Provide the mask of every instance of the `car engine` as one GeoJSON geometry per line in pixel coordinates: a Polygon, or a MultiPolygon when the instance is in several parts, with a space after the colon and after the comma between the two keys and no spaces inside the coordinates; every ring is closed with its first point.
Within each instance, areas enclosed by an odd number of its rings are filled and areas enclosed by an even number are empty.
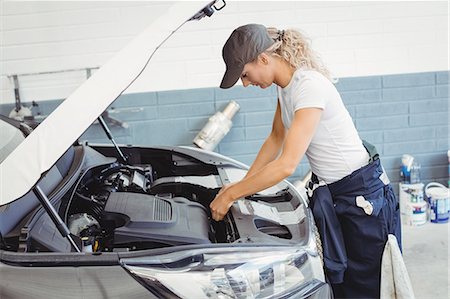
{"type": "MultiPolygon", "coordinates": [[[[209,205],[223,185],[223,178],[227,177],[226,170],[215,171],[211,168],[207,171],[185,168],[171,169],[154,159],[156,170],[149,164],[123,164],[119,162],[107,162],[89,167],[83,171],[56,205],[59,213],[74,238],[83,252],[111,252],[130,251],[187,245],[224,243],[295,244],[308,241],[308,223],[305,219],[306,208],[296,194],[288,187],[284,189],[278,188],[275,193],[258,193],[233,204],[223,221],[216,222],[211,218],[209,205]],[[299,219],[298,221],[284,223],[257,213],[259,208],[286,213],[299,219]]],[[[41,208],[36,213],[22,230],[18,246],[27,251],[45,251],[64,252],[72,250],[69,242],[60,235],[48,215],[41,208]]],[[[237,169],[230,168],[229,176],[237,169]]]]}
{"type": "Polygon", "coordinates": [[[72,234],[81,238],[85,251],[106,251],[135,250],[189,244],[211,243],[211,228],[208,218],[208,210],[204,205],[173,193],[151,194],[153,190],[151,186],[155,183],[151,165],[137,166],[132,166],[117,164],[92,168],[84,176],[73,193],[68,210],[67,224],[72,234]]]}

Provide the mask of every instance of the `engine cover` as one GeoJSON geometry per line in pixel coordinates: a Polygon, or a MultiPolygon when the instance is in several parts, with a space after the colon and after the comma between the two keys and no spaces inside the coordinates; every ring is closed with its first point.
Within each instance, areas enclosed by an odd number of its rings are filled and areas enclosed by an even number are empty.
{"type": "Polygon", "coordinates": [[[209,236],[210,227],[206,210],[202,205],[181,197],[177,197],[169,199],[159,197],[145,194],[122,192],[114,192],[110,194],[104,211],[106,219],[114,219],[118,226],[114,230],[114,244],[118,245],[135,242],[152,242],[170,245],[195,244],[211,243],[209,236]]]}

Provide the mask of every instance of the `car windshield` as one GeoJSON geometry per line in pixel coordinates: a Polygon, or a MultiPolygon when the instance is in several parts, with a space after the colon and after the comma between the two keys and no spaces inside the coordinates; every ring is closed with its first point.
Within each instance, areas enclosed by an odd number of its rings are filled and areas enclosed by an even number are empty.
{"type": "Polygon", "coordinates": [[[19,129],[4,121],[0,120],[0,163],[22,142],[25,138],[23,134],[19,129]]]}

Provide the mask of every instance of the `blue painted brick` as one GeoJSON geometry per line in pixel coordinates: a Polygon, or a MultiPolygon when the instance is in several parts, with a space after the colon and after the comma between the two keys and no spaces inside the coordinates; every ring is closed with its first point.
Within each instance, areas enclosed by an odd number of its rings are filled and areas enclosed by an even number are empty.
{"type": "Polygon", "coordinates": [[[379,155],[381,156],[385,154],[384,151],[383,142],[372,142],[372,143],[375,147],[376,148],[379,155]]]}
{"type": "Polygon", "coordinates": [[[381,131],[361,131],[363,132],[359,132],[360,138],[367,141],[371,143],[382,143],[383,141],[383,132],[381,131]]]}
{"type": "Polygon", "coordinates": [[[209,117],[205,116],[201,116],[203,117],[190,117],[188,120],[187,118],[188,123],[187,126],[188,130],[193,131],[199,131],[205,126],[208,121],[209,117]]]}
{"type": "Polygon", "coordinates": [[[447,84],[444,85],[437,85],[436,88],[436,97],[438,97],[447,98],[448,101],[449,93],[449,85],[447,84]]]}
{"type": "MultiPolygon", "coordinates": [[[[212,115],[211,116],[207,115],[209,116],[193,117],[189,117],[188,120],[188,125],[187,125],[189,130],[198,131],[202,129],[207,123],[212,115]]],[[[239,112],[233,117],[232,122],[232,128],[239,127],[243,127],[244,125],[245,115],[239,112]]]]}
{"type": "MultiPolygon", "coordinates": [[[[115,139],[118,144],[121,145],[125,145],[132,144],[132,136],[123,136],[119,137],[115,139]]],[[[107,141],[110,143],[112,143],[109,140],[107,141]]]]}
{"type": "Polygon", "coordinates": [[[158,114],[159,118],[168,118],[189,117],[194,116],[205,115],[209,116],[215,113],[214,104],[211,102],[207,103],[196,103],[186,104],[170,105],[158,106],[158,114]]]}
{"type": "Polygon", "coordinates": [[[177,104],[192,103],[196,102],[199,103],[214,102],[214,88],[200,88],[198,89],[182,90],[178,90],[157,92],[158,103],[161,105],[177,104]]]}
{"type": "Polygon", "coordinates": [[[437,127],[436,128],[436,136],[439,138],[446,138],[444,137],[448,138],[449,136],[448,124],[447,126],[437,127]]]}
{"type": "MultiPolygon", "coordinates": [[[[30,107],[32,106],[32,101],[22,101],[21,99],[21,103],[23,106],[30,107]]],[[[59,103],[63,101],[64,100],[45,100],[47,101],[43,101],[42,103],[51,102],[57,102],[59,103]]],[[[15,105],[14,103],[10,103],[10,105],[15,105]]],[[[39,104],[39,102],[35,102],[38,104],[39,104]]],[[[37,108],[36,106],[35,108],[37,108]]]]}
{"type": "Polygon", "coordinates": [[[361,91],[346,91],[341,93],[341,96],[344,103],[346,105],[356,104],[367,103],[377,102],[381,100],[381,90],[363,90],[361,91]]]}
{"type": "Polygon", "coordinates": [[[435,83],[435,75],[434,71],[429,73],[407,74],[392,75],[382,76],[382,83],[384,88],[395,87],[415,86],[434,85],[435,83]]]}
{"type": "Polygon", "coordinates": [[[439,112],[448,111],[448,99],[446,98],[433,98],[435,99],[420,101],[416,101],[409,103],[410,111],[412,113],[422,113],[435,112],[439,112]]]}
{"type": "MultiPolygon", "coordinates": [[[[416,161],[423,166],[429,167],[432,166],[441,166],[447,164],[447,151],[434,151],[432,155],[429,153],[424,153],[420,154],[416,153],[406,152],[403,154],[412,154],[415,161],[416,161]]],[[[401,162],[401,158],[402,154],[398,154],[393,156],[384,156],[380,158],[385,169],[395,170],[400,172],[401,162]]]]}
{"type": "Polygon", "coordinates": [[[156,106],[150,107],[142,106],[144,107],[136,107],[120,108],[108,109],[109,116],[116,119],[120,121],[126,122],[140,120],[144,120],[157,118],[158,115],[156,106]]]}
{"type": "Polygon", "coordinates": [[[438,139],[437,142],[437,150],[450,150],[449,141],[448,139],[438,139]]]}
{"type": "Polygon", "coordinates": [[[245,125],[248,126],[268,125],[272,125],[273,120],[275,112],[273,111],[268,111],[266,112],[256,112],[246,113],[245,116],[245,125]]]}
{"type": "MultiPolygon", "coordinates": [[[[258,111],[271,111],[275,112],[276,106],[276,99],[273,97],[265,97],[261,98],[254,98],[240,99],[236,100],[240,108],[238,113],[244,114],[246,113],[258,111]]],[[[228,103],[229,102],[217,101],[216,103],[216,107],[222,107],[217,110],[223,110],[228,103]]]]}
{"type": "MultiPolygon", "coordinates": [[[[10,112],[15,108],[15,104],[11,103],[9,104],[1,104],[0,107],[0,114],[5,116],[9,116],[10,112]]],[[[29,105],[27,104],[26,106],[28,107],[29,105]]]]}
{"type": "Polygon", "coordinates": [[[416,127],[412,128],[404,128],[400,129],[388,130],[384,131],[384,142],[397,142],[417,140],[429,140],[435,138],[435,129],[432,127],[416,127]]]}
{"type": "MultiPolygon", "coordinates": [[[[83,136],[83,140],[94,139],[98,139],[107,138],[105,131],[103,129],[98,122],[94,122],[87,130],[82,136],[83,136]]],[[[110,130],[114,137],[118,137],[131,135],[132,133],[132,129],[131,131],[132,124],[130,124],[130,128],[125,128],[114,125],[107,123],[108,126],[110,130]]]]}
{"type": "MultiPolygon", "coordinates": [[[[400,171],[401,163],[401,155],[396,155],[394,156],[381,156],[381,163],[385,170],[396,171],[396,170],[400,171]]],[[[389,178],[392,179],[394,178],[389,178]]]]}
{"type": "Polygon", "coordinates": [[[249,166],[252,164],[256,156],[256,154],[251,154],[247,155],[233,155],[232,158],[241,162],[249,166]]]}
{"type": "MultiPolygon", "coordinates": [[[[361,137],[376,145],[382,157],[383,164],[392,180],[398,182],[401,154],[406,153],[412,154],[422,165],[429,180],[441,180],[437,176],[443,175],[442,181],[446,182],[447,173],[448,125],[448,85],[449,71],[429,73],[353,78],[343,78],[336,86],[341,94],[347,109],[354,119],[361,137]],[[444,167],[436,171],[433,167],[444,167]]],[[[215,150],[242,161],[247,164],[251,164],[264,140],[270,131],[276,106],[276,87],[263,90],[256,87],[245,88],[238,86],[227,90],[222,90],[218,88],[125,94],[110,106],[121,113],[111,113],[112,116],[129,123],[130,127],[128,130],[110,126],[119,143],[130,143],[146,145],[192,145],[192,140],[198,132],[215,112],[223,109],[229,100],[236,99],[242,108],[233,120],[233,128],[215,150]],[[142,111],[135,113],[123,108],[139,108],[144,107],[142,111]],[[242,139],[246,137],[251,140],[242,139]]],[[[94,125],[83,136],[91,140],[110,144],[105,135],[98,125],[94,125]]],[[[294,181],[303,177],[310,168],[305,157],[290,178],[294,181]]],[[[41,101],[39,109],[45,114],[52,112],[63,100],[41,101]]],[[[7,115],[13,109],[14,103],[0,105],[0,111],[7,115]]]]}
{"type": "Polygon", "coordinates": [[[383,163],[383,167],[385,167],[385,172],[387,175],[391,183],[391,184],[396,183],[398,183],[401,179],[400,172],[400,168],[389,169],[384,166],[384,164],[383,163]]]}
{"type": "Polygon", "coordinates": [[[433,155],[428,154],[430,153],[422,154],[415,154],[414,156],[416,160],[420,163],[424,165],[431,166],[448,165],[447,149],[445,149],[440,151],[438,150],[433,153],[433,155]]]}
{"type": "Polygon", "coordinates": [[[386,175],[387,173],[389,180],[390,178],[391,185],[397,198],[398,198],[399,194],[398,192],[399,190],[400,176],[398,175],[394,172],[386,172],[386,175]]]}
{"type": "Polygon", "coordinates": [[[416,114],[410,115],[410,125],[413,126],[437,125],[443,125],[448,124],[448,113],[446,112],[436,112],[434,113],[430,113],[416,114]]]}
{"type": "Polygon", "coordinates": [[[293,175],[289,176],[291,177],[295,177],[298,179],[303,179],[303,178],[310,170],[310,165],[306,163],[303,163],[298,165],[293,175]]]}
{"type": "Polygon", "coordinates": [[[300,166],[298,167],[297,167],[293,174],[289,177],[288,176],[288,180],[292,178],[290,177],[295,177],[300,178],[302,175],[302,171],[300,166]]]}
{"type": "Polygon", "coordinates": [[[398,180],[394,182],[391,178],[391,183],[392,181],[391,185],[393,188],[395,194],[398,199],[399,197],[399,189],[398,180]]]}
{"type": "Polygon", "coordinates": [[[307,158],[305,157],[307,156],[303,156],[302,160],[300,161],[299,165],[303,165],[309,168],[310,166],[309,167],[309,162],[307,158]]]}
{"type": "Polygon", "coordinates": [[[385,169],[385,173],[386,173],[390,181],[391,185],[394,189],[394,192],[398,198],[398,184],[402,181],[402,179],[400,175],[400,170],[398,169],[385,169]],[[395,188],[396,186],[397,188],[395,188]]]}
{"type": "Polygon", "coordinates": [[[235,128],[231,128],[231,129],[228,133],[222,140],[221,142],[241,141],[245,140],[245,128],[241,127],[233,127],[235,128]]]}
{"type": "Polygon", "coordinates": [[[301,179],[301,177],[296,175],[292,175],[290,176],[287,178],[286,178],[289,182],[293,184],[297,181],[301,179]]]}
{"type": "Polygon", "coordinates": [[[245,123],[245,113],[239,112],[233,117],[232,122],[233,127],[243,127],[245,123]]]}
{"type": "Polygon", "coordinates": [[[346,78],[339,79],[338,83],[335,84],[335,85],[339,92],[343,91],[366,90],[373,89],[377,89],[381,88],[381,77],[379,76],[372,76],[368,77],[346,78]]]}
{"type": "Polygon", "coordinates": [[[436,83],[439,84],[449,84],[449,76],[450,72],[448,71],[444,71],[442,72],[437,72],[436,77],[436,83]]]}
{"type": "Polygon", "coordinates": [[[256,87],[251,86],[246,88],[242,86],[236,86],[229,89],[223,89],[217,88],[213,91],[215,91],[215,96],[216,100],[229,100],[244,99],[254,97],[271,97],[276,95],[276,91],[275,87],[271,87],[267,89],[263,89],[256,87]]]}
{"type": "Polygon", "coordinates": [[[422,166],[420,172],[421,178],[426,179],[434,180],[440,178],[447,178],[448,180],[448,166],[446,165],[442,165],[440,166],[436,166],[426,167],[422,166]]]}
{"type": "Polygon", "coordinates": [[[294,172],[291,176],[292,177],[296,177],[299,179],[303,179],[306,175],[311,169],[309,163],[299,163],[294,172]]]}
{"type": "Polygon", "coordinates": [[[375,104],[363,104],[356,106],[356,115],[358,118],[365,117],[375,117],[379,118],[381,116],[393,115],[408,114],[408,107],[407,103],[377,103],[375,104]]]}
{"type": "Polygon", "coordinates": [[[270,126],[258,126],[256,127],[247,127],[245,128],[245,132],[246,140],[256,140],[260,139],[261,140],[265,140],[269,135],[271,131],[272,127],[270,126]]]}
{"type": "Polygon", "coordinates": [[[117,108],[120,107],[133,107],[148,106],[152,106],[157,104],[157,96],[155,92],[144,92],[146,93],[141,93],[123,94],[115,101],[109,106],[117,108]]]}
{"type": "MultiPolygon", "coordinates": [[[[94,138],[85,139],[81,139],[80,137],[80,141],[88,141],[88,144],[102,144],[111,145],[111,141],[109,139],[105,138],[98,138],[92,139],[94,138]]],[[[127,145],[132,143],[132,137],[130,136],[123,136],[115,138],[116,143],[120,146],[121,145],[127,145]]]]}
{"type": "Polygon", "coordinates": [[[276,99],[273,97],[264,97],[262,98],[253,98],[243,99],[237,100],[237,101],[240,106],[240,112],[243,113],[261,111],[265,111],[269,110],[274,112],[276,109],[276,99]]]}
{"type": "Polygon", "coordinates": [[[170,145],[191,144],[193,132],[187,132],[186,120],[182,119],[171,119],[169,120],[152,120],[136,123],[132,128],[133,143],[139,145],[170,145]]]}
{"type": "Polygon", "coordinates": [[[434,141],[425,141],[415,140],[417,141],[406,142],[384,143],[384,155],[394,155],[396,154],[401,155],[405,153],[430,153],[436,150],[436,146],[434,141]]]}
{"type": "Polygon", "coordinates": [[[242,154],[252,154],[260,148],[263,142],[261,139],[257,141],[235,142],[220,143],[219,146],[219,152],[224,155],[230,155],[230,156],[242,154]]]}
{"type": "Polygon", "coordinates": [[[354,119],[357,117],[357,105],[346,105],[346,108],[353,120],[354,119]]]}
{"type": "MultiPolygon", "coordinates": [[[[63,101],[64,100],[51,100],[49,101],[45,101],[37,102],[39,106],[40,107],[36,107],[32,109],[34,110],[38,110],[40,111],[42,115],[48,115],[54,111],[63,101]]],[[[31,105],[31,102],[29,105],[25,105],[28,107],[32,106],[31,105]]]]}
{"type": "Polygon", "coordinates": [[[403,128],[408,126],[408,115],[401,115],[399,116],[389,116],[376,118],[372,118],[356,119],[356,126],[358,131],[371,130],[381,130],[386,129],[403,128]]]}
{"type": "MultiPolygon", "coordinates": [[[[179,142],[174,144],[175,145],[185,146],[189,146],[197,148],[197,147],[193,142],[194,139],[197,134],[196,132],[187,132],[181,137],[179,142]]],[[[215,152],[218,149],[214,149],[215,152]]]]}
{"type": "Polygon", "coordinates": [[[429,99],[435,96],[435,86],[424,86],[420,87],[396,88],[383,89],[383,101],[401,101],[408,100],[425,99],[429,99]]]}

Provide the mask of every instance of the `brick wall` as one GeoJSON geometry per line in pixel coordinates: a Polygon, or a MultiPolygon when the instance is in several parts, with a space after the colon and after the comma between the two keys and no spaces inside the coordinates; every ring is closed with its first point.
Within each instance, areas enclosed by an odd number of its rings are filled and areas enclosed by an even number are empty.
{"type": "MultiPolygon", "coordinates": [[[[224,70],[221,54],[222,45],[233,29],[239,25],[254,22],[282,28],[298,28],[311,37],[313,46],[321,55],[329,68],[337,77],[354,77],[448,70],[448,1],[227,1],[227,6],[211,18],[206,18],[198,22],[189,22],[167,42],[151,61],[151,71],[145,71],[126,93],[217,87],[224,70]]],[[[112,57],[133,38],[167,10],[171,3],[163,1],[0,1],[0,103],[14,103],[14,84],[8,75],[101,66],[112,57]]],[[[19,76],[21,97],[24,102],[35,100],[41,101],[68,97],[85,79],[85,71],[34,76],[19,76]]]]}
{"type": "MultiPolygon", "coordinates": [[[[399,177],[400,157],[405,153],[413,155],[422,165],[422,177],[425,182],[436,181],[446,184],[448,179],[447,156],[449,136],[448,130],[449,114],[449,72],[429,72],[423,73],[349,78],[341,78],[336,85],[351,115],[362,138],[376,145],[381,155],[384,166],[393,182],[398,182],[399,177]]],[[[227,90],[216,88],[208,88],[140,93],[123,95],[108,109],[110,116],[128,123],[128,128],[110,125],[118,143],[141,145],[192,145],[193,138],[205,124],[210,116],[218,110],[222,110],[231,99],[237,101],[241,108],[233,120],[233,128],[215,150],[250,165],[264,140],[270,132],[273,115],[276,105],[276,91],[274,87],[264,90],[254,87],[245,88],[238,86],[227,90]]],[[[109,142],[98,124],[94,124],[80,139],[96,142],[109,142]]],[[[33,110],[35,114],[39,112],[44,115],[49,113],[62,101],[45,101],[33,110]]],[[[304,176],[310,167],[304,158],[294,175],[289,179],[293,181],[304,176]]],[[[13,104],[0,105],[0,113],[7,115],[13,108],[13,104]]]]}

